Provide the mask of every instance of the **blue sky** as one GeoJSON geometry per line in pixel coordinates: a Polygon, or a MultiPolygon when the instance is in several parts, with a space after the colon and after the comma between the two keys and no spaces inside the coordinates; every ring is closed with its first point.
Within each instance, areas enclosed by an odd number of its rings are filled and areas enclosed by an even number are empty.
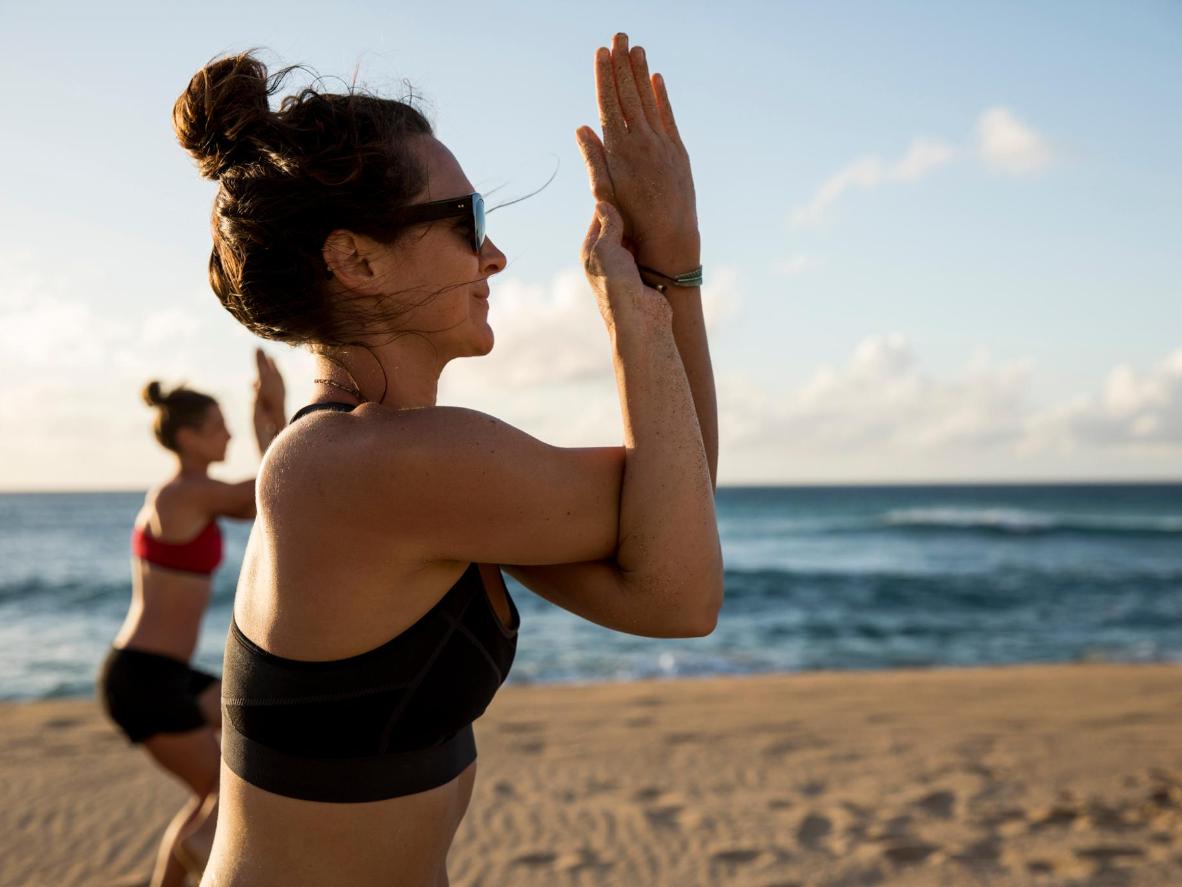
{"type": "MultiPolygon", "coordinates": [[[[57,7],[5,4],[0,14],[0,377],[0,488],[143,487],[168,468],[147,433],[137,387],[154,374],[208,389],[224,400],[232,426],[243,431],[225,474],[250,473],[256,461],[245,438],[251,341],[224,313],[205,284],[209,207],[215,186],[200,179],[171,136],[170,105],[198,66],[221,52],[261,45],[276,64],[300,63],[399,96],[410,80],[477,187],[510,197],[529,192],[559,168],[548,190],[491,216],[492,232],[512,263],[493,290],[491,320],[499,342],[490,358],[456,363],[445,374],[440,400],[484,409],[558,444],[611,444],[620,438],[606,339],[578,279],[576,254],[591,206],[572,132],[596,119],[590,59],[615,30],[626,30],[666,76],[697,177],[713,347],[723,421],[722,482],[1165,477],[1182,475],[1182,175],[1182,7],[1172,3],[809,4],[711,4],[257,4],[244,11],[220,2],[167,11],[159,4],[57,7]],[[558,355],[571,364],[563,373],[550,372],[558,355]]],[[[279,345],[295,406],[306,386],[307,360],[279,345]]]]}

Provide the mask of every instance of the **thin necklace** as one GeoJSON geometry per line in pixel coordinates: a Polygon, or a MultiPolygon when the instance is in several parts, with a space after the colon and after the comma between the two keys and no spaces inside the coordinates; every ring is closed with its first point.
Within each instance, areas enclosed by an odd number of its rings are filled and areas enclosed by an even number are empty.
{"type": "Polygon", "coordinates": [[[353,396],[363,403],[365,399],[361,392],[358,388],[352,386],[348,386],[331,379],[323,378],[313,380],[314,384],[324,384],[336,388],[353,396]]]}

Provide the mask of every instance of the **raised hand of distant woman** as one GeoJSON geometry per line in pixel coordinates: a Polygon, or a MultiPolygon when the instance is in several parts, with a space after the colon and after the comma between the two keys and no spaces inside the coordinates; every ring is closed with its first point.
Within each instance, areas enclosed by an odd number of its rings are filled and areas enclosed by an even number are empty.
{"type": "Polygon", "coordinates": [[[286,422],[285,409],[285,387],[283,379],[273,359],[260,348],[255,351],[257,376],[253,384],[254,395],[253,420],[256,438],[260,453],[264,452],[274,438],[284,426],[286,422]]]}
{"type": "Polygon", "coordinates": [[[612,203],[624,216],[626,242],[634,249],[638,263],[672,277],[694,269],[700,264],[700,239],[697,220],[695,192],[689,157],[676,125],[663,76],[650,73],[644,49],[639,46],[629,48],[627,35],[617,33],[610,48],[599,48],[594,62],[602,138],[590,127],[581,127],[576,135],[586,163],[595,200],[612,203]]]}

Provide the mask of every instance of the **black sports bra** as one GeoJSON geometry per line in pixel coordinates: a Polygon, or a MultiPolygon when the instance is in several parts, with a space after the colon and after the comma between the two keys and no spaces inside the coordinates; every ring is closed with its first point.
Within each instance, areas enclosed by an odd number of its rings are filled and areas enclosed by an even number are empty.
{"type": "MultiPolygon", "coordinates": [[[[451,781],[477,757],[471,723],[483,713],[509,672],[515,653],[520,616],[509,594],[510,623],[506,626],[495,612],[476,564],[471,563],[451,589],[416,623],[381,646],[349,658],[327,661],[293,660],[276,656],[258,647],[233,623],[226,643],[223,682],[223,756],[228,766],[245,781],[272,793],[306,800],[356,803],[386,799],[428,790],[451,781]]],[[[349,404],[327,403],[303,408],[292,421],[315,409],[350,410],[349,404]]]]}

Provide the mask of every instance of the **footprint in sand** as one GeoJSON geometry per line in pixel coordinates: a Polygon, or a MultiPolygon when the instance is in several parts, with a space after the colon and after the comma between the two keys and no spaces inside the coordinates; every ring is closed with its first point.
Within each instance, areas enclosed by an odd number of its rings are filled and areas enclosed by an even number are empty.
{"type": "Polygon", "coordinates": [[[1122,846],[1116,845],[1099,845],[1091,847],[1078,849],[1074,851],[1078,857],[1090,860],[1102,866],[1108,866],[1117,861],[1124,859],[1139,859],[1144,856],[1144,851],[1140,847],[1126,845],[1122,846]]]}
{"type": "Polygon", "coordinates": [[[692,732],[681,732],[666,735],[666,743],[672,745],[683,744],[697,741],[703,738],[701,734],[692,732]]]}
{"type": "Polygon", "coordinates": [[[683,809],[682,805],[673,804],[648,808],[644,813],[651,826],[656,829],[666,829],[675,830],[679,828],[680,824],[678,820],[679,815],[683,809]]]}
{"type": "Polygon", "coordinates": [[[659,706],[664,704],[664,700],[658,696],[648,696],[644,697],[639,697],[633,700],[632,704],[640,706],[651,707],[659,706]]]}
{"type": "Polygon", "coordinates": [[[513,734],[537,732],[544,729],[544,724],[540,722],[507,722],[502,724],[500,729],[504,732],[513,734]]]}
{"type": "Polygon", "coordinates": [[[933,853],[940,849],[937,845],[917,842],[893,845],[884,848],[883,855],[891,862],[897,865],[913,865],[923,862],[933,853]]]}
{"type": "Polygon", "coordinates": [[[1062,805],[1053,807],[1032,821],[1029,827],[1030,831],[1040,831],[1057,827],[1065,828],[1070,826],[1080,817],[1080,812],[1072,807],[1062,805]]]}
{"type": "Polygon", "coordinates": [[[805,749],[820,747],[824,744],[814,738],[806,736],[802,736],[794,738],[787,739],[771,744],[763,749],[763,754],[768,757],[777,758],[784,756],[792,752],[805,749]]]}
{"type": "Polygon", "coordinates": [[[710,859],[714,862],[732,866],[751,863],[762,855],[762,851],[754,848],[734,848],[713,853],[710,859]]]}
{"type": "Polygon", "coordinates": [[[916,802],[915,807],[931,816],[946,820],[952,818],[956,804],[956,796],[954,792],[946,790],[940,790],[927,795],[916,802]]]}
{"type": "Polygon", "coordinates": [[[587,870],[602,872],[606,871],[614,865],[613,861],[601,859],[595,851],[588,848],[583,848],[576,851],[566,853],[555,859],[555,868],[560,871],[572,873],[587,870]]]}
{"type": "Polygon", "coordinates": [[[66,729],[78,725],[82,720],[75,718],[58,718],[48,720],[44,722],[44,727],[48,729],[66,729]]]}
{"type": "Polygon", "coordinates": [[[1128,821],[1121,810],[1097,804],[1092,806],[1088,811],[1088,819],[1091,825],[1095,828],[1108,831],[1125,832],[1139,830],[1141,825],[1128,821]]]}
{"type": "Polygon", "coordinates": [[[665,792],[662,788],[655,786],[647,786],[640,789],[633,794],[633,799],[639,802],[645,802],[652,801],[661,796],[665,792]]]}
{"type": "Polygon", "coordinates": [[[529,755],[541,753],[545,747],[545,743],[541,741],[531,741],[529,742],[520,743],[513,747],[514,751],[529,755]]]}
{"type": "Polygon", "coordinates": [[[1166,785],[1158,788],[1149,795],[1149,800],[1154,804],[1160,807],[1167,808],[1177,808],[1182,807],[1182,787],[1171,785],[1166,785]]]}
{"type": "Polygon", "coordinates": [[[855,819],[860,820],[864,820],[870,818],[872,814],[872,809],[847,800],[841,802],[841,807],[855,819]]]}
{"type": "Polygon", "coordinates": [[[814,780],[803,784],[800,788],[800,792],[807,797],[815,797],[825,793],[827,786],[826,782],[818,780],[814,780]]]}
{"type": "Polygon", "coordinates": [[[882,823],[871,837],[871,840],[880,841],[895,841],[907,838],[913,821],[911,816],[905,814],[892,817],[882,823]]]}
{"type": "Polygon", "coordinates": [[[498,781],[493,787],[494,792],[498,797],[511,799],[517,796],[516,790],[511,783],[504,781],[498,781]]]}
{"type": "Polygon", "coordinates": [[[1005,808],[980,819],[979,823],[986,828],[995,829],[1006,825],[1007,829],[1012,827],[1014,823],[1020,823],[1025,822],[1027,815],[1025,810],[1021,808],[1005,808]]]}
{"type": "Polygon", "coordinates": [[[1051,861],[1034,859],[1036,860],[1031,860],[1026,863],[1026,868],[1029,873],[1036,875],[1047,875],[1054,874],[1056,867],[1051,861]]]}
{"type": "Polygon", "coordinates": [[[833,830],[833,826],[830,819],[820,814],[810,813],[801,821],[796,833],[798,842],[803,846],[811,850],[819,850],[824,841],[829,837],[833,830]]]}
{"type": "Polygon", "coordinates": [[[967,867],[998,867],[1001,856],[1001,843],[993,836],[982,839],[966,847],[952,856],[953,860],[967,867]]]}
{"type": "Polygon", "coordinates": [[[520,855],[512,859],[512,863],[532,867],[538,867],[551,865],[556,861],[557,857],[555,853],[548,851],[542,851],[520,855]]]}
{"type": "Polygon", "coordinates": [[[635,717],[623,721],[626,726],[635,728],[644,727],[652,725],[654,721],[651,717],[635,717]]]}

